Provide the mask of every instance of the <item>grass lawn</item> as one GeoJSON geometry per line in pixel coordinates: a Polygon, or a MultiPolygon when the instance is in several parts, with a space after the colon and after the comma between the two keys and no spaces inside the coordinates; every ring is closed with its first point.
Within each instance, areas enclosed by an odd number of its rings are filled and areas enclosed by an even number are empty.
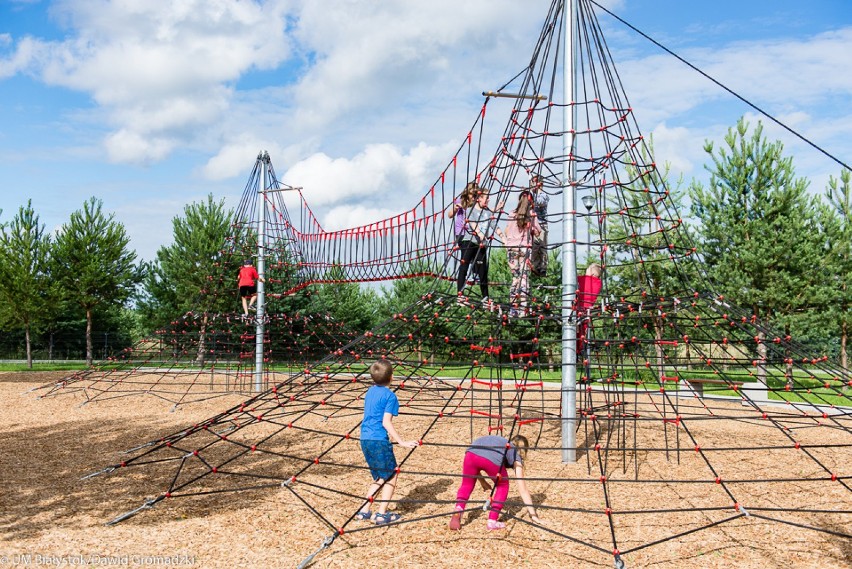
{"type": "MultiPolygon", "coordinates": [[[[804,402],[827,405],[852,406],[852,393],[837,393],[843,386],[842,382],[818,371],[811,373],[800,371],[794,373],[794,387],[789,390],[785,390],[785,378],[781,375],[768,372],[769,398],[777,401],[804,402]]],[[[26,372],[61,371],[74,371],[87,369],[85,362],[35,362],[30,370],[25,363],[0,363],[0,371],[26,372]]],[[[665,389],[674,390],[688,378],[717,379],[738,382],[754,381],[754,377],[738,370],[723,375],[704,370],[680,371],[680,382],[667,382],[665,389]]],[[[632,388],[659,389],[659,383],[651,377],[651,371],[623,370],[616,380],[632,388]]],[[[471,376],[470,365],[425,366],[418,368],[419,375],[463,379],[471,376]]],[[[366,371],[367,365],[361,362],[343,365],[335,364],[315,367],[311,371],[330,373],[358,373],[366,371]]],[[[558,383],[561,379],[561,371],[558,367],[553,371],[533,369],[529,373],[529,379],[558,383]]],[[[723,385],[704,385],[704,392],[709,395],[740,397],[741,394],[723,385]]],[[[304,366],[282,364],[271,364],[267,370],[285,373],[298,373],[304,371],[304,366]]],[[[502,369],[502,379],[522,378],[521,366],[508,366],[502,369]]],[[[485,379],[496,376],[496,367],[482,367],[481,375],[473,371],[473,375],[485,379]]],[[[98,364],[98,369],[121,368],[123,363],[110,361],[98,364]]],[[[199,369],[188,362],[186,365],[170,366],[174,371],[199,369]]],[[[593,384],[601,385],[612,383],[597,378],[594,367],[591,374],[595,379],[593,384]]],[[[224,368],[225,364],[219,363],[217,367],[224,368]]]]}
{"type": "Polygon", "coordinates": [[[29,371],[37,372],[52,371],[74,371],[87,369],[85,362],[41,362],[33,364],[31,369],[24,363],[0,363],[0,371],[24,372],[29,371]]]}

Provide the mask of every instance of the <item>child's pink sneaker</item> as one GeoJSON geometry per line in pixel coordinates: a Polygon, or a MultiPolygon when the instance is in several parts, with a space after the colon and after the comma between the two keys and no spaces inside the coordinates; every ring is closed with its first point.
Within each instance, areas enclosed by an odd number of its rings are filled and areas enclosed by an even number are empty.
{"type": "Polygon", "coordinates": [[[489,519],[487,522],[487,530],[489,531],[502,530],[506,528],[506,523],[498,521],[489,519]]]}
{"type": "Polygon", "coordinates": [[[456,511],[451,517],[449,524],[449,529],[454,531],[458,531],[461,529],[461,525],[463,510],[456,507],[456,511]]]}

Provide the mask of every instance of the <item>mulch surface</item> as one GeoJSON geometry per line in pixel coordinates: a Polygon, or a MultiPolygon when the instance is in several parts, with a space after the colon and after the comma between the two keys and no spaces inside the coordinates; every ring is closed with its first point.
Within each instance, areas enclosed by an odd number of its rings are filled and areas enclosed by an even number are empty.
{"type": "MultiPolygon", "coordinates": [[[[104,524],[163,491],[140,471],[80,479],[128,457],[121,452],[204,419],[242,400],[236,395],[179,406],[153,397],[131,396],[88,403],[81,392],[41,399],[28,390],[68,375],[60,372],[0,373],[0,564],[0,568],[26,565],[24,555],[31,555],[30,563],[70,566],[176,566],[214,568],[257,567],[295,567],[316,550],[331,533],[329,526],[289,491],[278,488],[208,495],[168,501],[112,527],[104,524]]],[[[315,557],[313,567],[613,567],[613,556],[556,535],[562,533],[604,544],[610,531],[605,517],[554,509],[541,512],[553,532],[529,525],[524,517],[509,520],[506,532],[485,532],[482,512],[470,513],[461,532],[449,532],[443,508],[427,502],[433,499],[452,501],[458,479],[400,477],[397,510],[416,522],[386,528],[347,532],[315,557]]],[[[757,518],[739,519],[632,552],[624,558],[627,568],[803,568],[852,567],[852,540],[757,518]]],[[[557,454],[538,451],[530,460],[531,476],[588,479],[588,483],[554,485],[544,480],[529,482],[535,500],[554,505],[597,508],[602,494],[588,473],[585,458],[572,465],[562,465],[557,454]]],[[[786,505],[788,496],[801,495],[803,507],[852,511],[849,492],[791,482],[788,487],[748,485],[751,502],[786,505]]],[[[612,501],[638,509],[666,507],[662,497],[674,495],[702,506],[702,492],[689,485],[674,488],[661,481],[660,486],[613,485],[612,501]]],[[[680,532],[667,517],[623,516],[619,534],[630,547],[680,532]]],[[[758,439],[771,435],[763,426],[733,421],[731,425],[707,424],[718,431],[702,440],[758,439]]],[[[772,453],[735,457],[724,473],[731,478],[741,478],[740,468],[752,473],[772,472],[776,458],[772,453]]],[[[659,472],[661,478],[688,478],[695,465],[686,457],[679,463],[649,458],[641,465],[645,472],[659,472]]],[[[327,468],[327,487],[350,487],[355,494],[363,493],[367,479],[362,471],[327,468]]],[[[434,473],[459,471],[461,452],[424,454],[422,460],[434,473]]],[[[345,518],[351,505],[338,515],[334,494],[302,492],[324,517],[345,518]]],[[[852,516],[814,516],[810,524],[852,534],[852,516]]],[[[849,449],[819,456],[841,475],[850,475],[849,449]]],[[[689,513],[673,519],[681,528],[730,515],[689,513]]],[[[558,440],[558,433],[544,432],[543,441],[558,440]]],[[[449,434],[466,442],[468,434],[461,431],[449,434]]],[[[416,425],[399,424],[398,429],[417,431],[416,425]]],[[[356,531],[368,527],[362,523],[346,526],[356,531]]],[[[479,489],[471,500],[482,500],[479,489]]]]}

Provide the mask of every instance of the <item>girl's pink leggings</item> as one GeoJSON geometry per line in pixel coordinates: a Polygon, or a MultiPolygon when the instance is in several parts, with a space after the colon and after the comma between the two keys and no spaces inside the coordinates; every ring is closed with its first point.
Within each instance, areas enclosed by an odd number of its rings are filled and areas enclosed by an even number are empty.
{"type": "Polygon", "coordinates": [[[499,467],[487,459],[467,451],[463,464],[463,479],[457,494],[457,502],[456,506],[459,510],[464,508],[476,484],[478,475],[483,472],[493,481],[495,489],[493,494],[489,519],[497,520],[508,494],[509,484],[508,474],[504,465],[499,467]]]}

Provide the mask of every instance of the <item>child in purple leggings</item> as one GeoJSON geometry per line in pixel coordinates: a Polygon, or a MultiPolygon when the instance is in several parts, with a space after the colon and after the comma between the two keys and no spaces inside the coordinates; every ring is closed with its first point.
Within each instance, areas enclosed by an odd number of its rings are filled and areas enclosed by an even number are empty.
{"type": "Polygon", "coordinates": [[[460,530],[462,513],[478,479],[484,491],[491,491],[490,487],[481,473],[492,480],[495,487],[487,523],[487,530],[499,530],[505,528],[505,523],[498,521],[499,515],[508,494],[509,486],[509,476],[507,467],[513,468],[518,490],[532,520],[539,524],[543,523],[538,517],[524,479],[523,463],[528,446],[527,438],[519,435],[513,438],[512,444],[504,437],[489,435],[476,439],[466,452],[463,465],[463,479],[457,494],[456,511],[451,518],[449,525],[451,530],[460,530]]]}

